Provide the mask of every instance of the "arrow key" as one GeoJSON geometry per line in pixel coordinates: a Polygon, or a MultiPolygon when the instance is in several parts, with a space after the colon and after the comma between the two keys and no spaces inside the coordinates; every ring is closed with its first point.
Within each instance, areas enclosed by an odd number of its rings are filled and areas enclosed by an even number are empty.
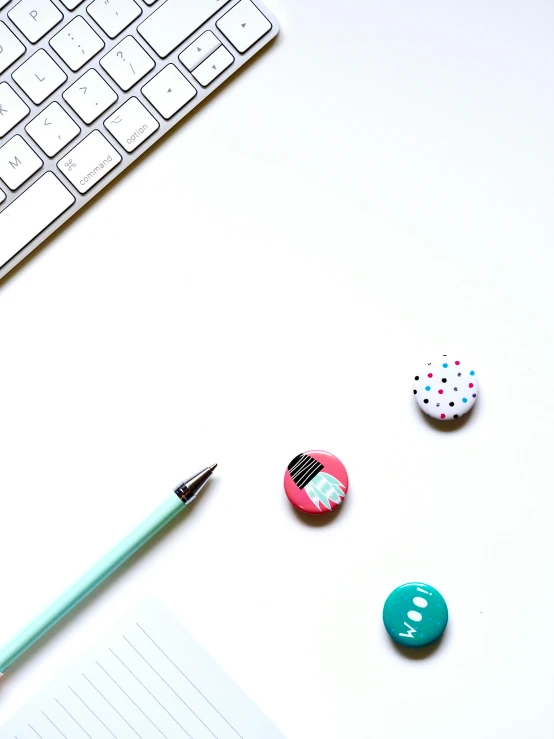
{"type": "Polygon", "coordinates": [[[195,97],[197,93],[195,88],[173,64],[169,64],[159,73],[143,86],[142,92],[148,100],[165,119],[169,119],[195,97]]]}
{"type": "Polygon", "coordinates": [[[256,6],[249,0],[241,0],[216,22],[217,27],[227,38],[239,52],[243,53],[256,43],[263,36],[270,31],[272,27],[270,22],[256,6]]]}
{"type": "Polygon", "coordinates": [[[193,75],[203,87],[206,87],[233,63],[234,58],[225,47],[221,45],[217,50],[213,53],[201,64],[194,70],[193,75]]]}
{"type": "Polygon", "coordinates": [[[47,156],[53,157],[71,141],[79,135],[80,131],[79,127],[57,102],[53,102],[25,127],[29,135],[38,145],[47,156]]]}
{"type": "Polygon", "coordinates": [[[212,53],[220,46],[220,42],[211,31],[207,31],[202,34],[179,55],[180,60],[190,73],[212,53]]]}

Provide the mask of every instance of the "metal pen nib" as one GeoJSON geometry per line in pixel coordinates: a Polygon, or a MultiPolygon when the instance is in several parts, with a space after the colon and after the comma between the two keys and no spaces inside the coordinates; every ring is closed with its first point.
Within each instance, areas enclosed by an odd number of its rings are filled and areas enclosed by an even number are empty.
{"type": "Polygon", "coordinates": [[[175,493],[184,504],[187,505],[195,499],[210,477],[217,466],[217,464],[213,464],[180,484],[174,491],[175,493]]]}

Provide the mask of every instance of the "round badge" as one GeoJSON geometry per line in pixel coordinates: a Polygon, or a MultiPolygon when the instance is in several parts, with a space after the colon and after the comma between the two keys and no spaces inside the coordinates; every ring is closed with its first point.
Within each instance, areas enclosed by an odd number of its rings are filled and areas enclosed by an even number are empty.
{"type": "Polygon", "coordinates": [[[434,588],[423,583],[416,582],[405,584],[395,589],[386,600],[383,610],[383,619],[386,630],[392,639],[399,644],[413,648],[423,647],[439,639],[446,627],[448,620],[448,611],[446,603],[441,594],[434,588]]]}
{"type": "Polygon", "coordinates": [[[320,451],[310,451],[298,455],[290,463],[285,474],[284,483],[285,491],[291,503],[301,511],[311,514],[325,514],[330,512],[342,503],[348,490],[348,476],[345,468],[338,458],[328,452],[320,451]]]}
{"type": "Polygon", "coordinates": [[[478,384],[475,371],[472,365],[458,358],[450,359],[447,355],[443,355],[440,359],[427,363],[423,369],[414,376],[413,394],[421,410],[428,415],[439,420],[451,420],[456,419],[469,412],[475,403],[478,393],[478,384]]]}

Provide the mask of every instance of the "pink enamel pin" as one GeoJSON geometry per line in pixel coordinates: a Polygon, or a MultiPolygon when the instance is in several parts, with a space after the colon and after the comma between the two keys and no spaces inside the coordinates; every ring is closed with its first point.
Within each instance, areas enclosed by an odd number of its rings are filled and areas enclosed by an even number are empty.
{"type": "Polygon", "coordinates": [[[284,483],[285,492],[291,503],[298,509],[306,513],[315,515],[329,513],[342,503],[348,490],[348,475],[344,466],[338,458],[328,452],[320,451],[310,451],[298,455],[290,463],[285,474],[284,483]]]}

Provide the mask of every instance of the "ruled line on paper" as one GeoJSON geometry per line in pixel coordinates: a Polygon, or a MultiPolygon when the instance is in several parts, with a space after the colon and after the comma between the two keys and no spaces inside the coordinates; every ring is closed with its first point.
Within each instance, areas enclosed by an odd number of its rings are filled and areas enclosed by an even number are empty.
{"type": "Polygon", "coordinates": [[[42,713],[45,717],[52,725],[56,730],[64,739],[68,739],[64,733],[61,730],[52,720],[43,710],[42,713]]]}
{"type": "Polygon", "coordinates": [[[109,728],[88,705],[73,689],[74,688],[69,687],[69,690],[75,694],[75,695],[99,722],[115,739],[118,739],[109,728]]]}
{"type": "Polygon", "coordinates": [[[77,720],[57,698],[55,700],[65,712],[77,725],[82,730],[84,734],[90,738],[88,739],[92,739],[92,737],[77,720]]]}
{"type": "Polygon", "coordinates": [[[150,598],[112,628],[107,636],[33,699],[0,729],[0,739],[261,739],[286,739],[279,731],[217,665],[160,603],[150,598]]]}
{"type": "Polygon", "coordinates": [[[110,648],[109,650],[121,663],[130,673],[135,679],[145,690],[160,706],[181,729],[192,739],[191,735],[173,715],[160,701],[144,684],[137,676],[119,656],[110,648]]]}
{"type": "Polygon", "coordinates": [[[140,739],[144,739],[125,717],[117,710],[109,700],[91,681],[84,673],[82,675],[85,679],[104,700],[120,717],[139,738],[140,739]]]}
{"type": "Polygon", "coordinates": [[[205,727],[216,739],[218,739],[217,735],[207,725],[181,696],[165,679],[152,665],[136,647],[123,635],[123,638],[150,668],[158,677],[175,695],[188,709],[205,727]]]}
{"type": "Polygon", "coordinates": [[[161,653],[178,671],[212,708],[234,732],[240,739],[244,739],[240,733],[236,729],[197,686],[175,663],[144,628],[137,622],[136,625],[161,653]]]}
{"type": "Polygon", "coordinates": [[[99,667],[112,681],[127,698],[145,717],[157,730],[165,739],[169,739],[164,733],[136,702],[132,699],[129,695],[105,668],[97,661],[95,662],[99,667]]]}

